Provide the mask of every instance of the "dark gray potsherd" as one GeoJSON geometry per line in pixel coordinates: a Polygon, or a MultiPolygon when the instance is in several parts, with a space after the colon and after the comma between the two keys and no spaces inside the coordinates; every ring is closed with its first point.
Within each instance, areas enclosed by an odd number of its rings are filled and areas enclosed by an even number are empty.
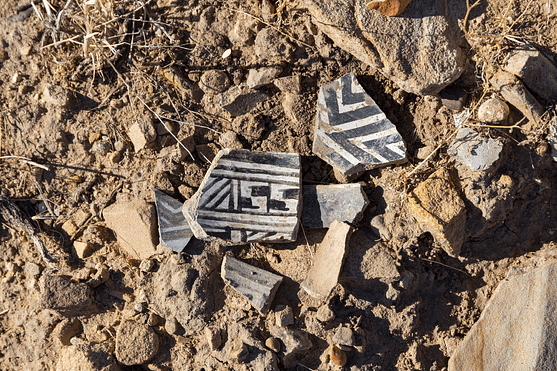
{"type": "Polygon", "coordinates": [[[182,212],[182,203],[176,200],[157,189],[153,189],[158,220],[159,238],[160,244],[165,247],[170,249],[175,252],[179,253],[183,251],[185,247],[191,239],[193,234],[189,225],[182,212]]]}
{"type": "Polygon", "coordinates": [[[369,203],[368,199],[361,184],[357,184],[309,185],[303,187],[303,203],[302,224],[314,228],[328,228],[333,221],[337,220],[349,223],[353,223],[360,220],[364,210],[369,203]]]}
{"type": "Polygon", "coordinates": [[[375,102],[364,90],[358,82],[354,74],[350,73],[338,79],[321,87],[318,96],[318,102],[313,152],[345,176],[383,166],[398,164],[406,161],[406,148],[402,138],[395,127],[375,102]]]}
{"type": "Polygon", "coordinates": [[[296,240],[300,211],[300,158],[299,154],[224,149],[217,154],[197,192],[183,205],[183,212],[195,236],[203,240],[217,240],[230,243],[241,243],[262,241],[269,242],[287,242],[296,240]]]}
{"type": "Polygon", "coordinates": [[[221,276],[224,281],[238,292],[248,299],[253,306],[262,314],[266,314],[278,288],[283,281],[283,277],[274,274],[250,265],[232,257],[225,255],[221,269],[221,276]]]}

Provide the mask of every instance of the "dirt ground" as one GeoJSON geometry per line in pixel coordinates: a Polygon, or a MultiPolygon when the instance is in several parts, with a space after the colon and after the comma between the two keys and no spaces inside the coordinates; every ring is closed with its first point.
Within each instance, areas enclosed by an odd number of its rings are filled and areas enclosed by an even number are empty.
{"type": "MultiPolygon", "coordinates": [[[[39,19],[28,0],[3,0],[0,5],[0,195],[14,202],[31,221],[60,271],[52,270],[41,257],[27,233],[5,222],[0,227],[0,370],[118,369],[123,370],[201,370],[328,369],[323,356],[340,326],[352,329],[355,343],[346,348],[348,370],[445,370],[449,357],[478,318],[495,288],[513,267],[528,269],[557,259],[555,245],[557,222],[557,168],[546,140],[556,103],[539,100],[547,112],[542,122],[512,129],[477,127],[478,131],[505,144],[499,162],[487,172],[472,172],[448,157],[446,140],[454,130],[453,112],[441,104],[440,97],[409,95],[372,68],[343,51],[314,26],[302,3],[274,4],[252,0],[217,3],[207,0],[119,2],[114,14],[129,14],[90,38],[88,58],[84,58],[85,21],[76,19],[56,30],[56,19],[49,20],[43,4],[35,4],[46,20],[39,19]],[[356,180],[364,185],[370,203],[353,234],[337,287],[325,304],[306,296],[300,286],[326,230],[305,228],[295,243],[226,247],[193,240],[181,255],[169,251],[153,257],[151,270],[139,269],[140,261],[122,253],[111,230],[105,225],[100,211],[117,200],[142,199],[152,203],[154,187],[183,202],[197,190],[210,164],[206,159],[221,149],[221,133],[235,131],[243,149],[296,152],[301,155],[303,184],[338,184],[331,167],[311,152],[318,88],[352,71],[402,135],[407,147],[408,163],[369,171],[356,180]],[[446,167],[458,179],[467,210],[466,238],[459,258],[451,257],[435,245],[430,233],[416,233],[415,222],[406,214],[405,195],[439,167],[446,167]],[[209,70],[223,71],[231,87],[245,81],[251,68],[280,66],[280,77],[301,76],[301,92],[294,97],[271,84],[259,89],[270,97],[245,114],[234,118],[212,103],[213,95],[201,88],[200,77],[209,70]],[[220,264],[225,253],[285,277],[265,318],[220,280],[220,264]],[[40,286],[46,276],[63,274],[80,283],[89,283],[101,269],[108,269],[109,278],[91,289],[92,300],[86,312],[68,316],[78,320],[69,342],[59,333],[69,317],[42,306],[40,286]],[[118,326],[129,320],[149,325],[160,341],[157,354],[141,366],[127,366],[112,359],[118,326]],[[291,306],[296,321],[290,328],[307,332],[312,345],[291,362],[262,345],[275,329],[272,315],[279,305],[291,306]],[[154,121],[156,140],[137,152],[128,137],[130,127],[144,116],[154,121]],[[193,136],[197,150],[180,162],[164,156],[164,148],[177,145],[168,128],[180,139],[193,136]],[[275,27],[293,38],[279,36],[268,41],[269,59],[259,59],[254,39],[258,30],[275,27]],[[164,296],[174,276],[192,277],[193,284],[167,303],[164,296]],[[100,346],[109,366],[92,357],[75,355],[84,346],[100,346]],[[236,336],[248,345],[249,356],[240,362],[232,356],[236,336]],[[74,241],[91,243],[96,252],[82,260],[76,255],[74,241]],[[383,214],[387,235],[375,236],[370,224],[374,216],[383,214]],[[392,281],[374,274],[378,260],[396,271],[392,281]],[[425,146],[432,150],[443,143],[438,153],[422,164],[417,151],[425,146]],[[207,329],[216,329],[223,341],[214,350],[207,329]],[[323,321],[318,310],[324,306],[331,308],[334,318],[323,321]],[[173,314],[179,322],[174,334],[165,325],[173,314]],[[70,218],[77,225],[72,234],[62,227],[70,218]],[[139,302],[145,308],[141,313],[134,309],[139,302]],[[165,117],[167,129],[155,118],[165,117]],[[9,156],[24,156],[31,163],[9,156]]],[[[468,62],[465,73],[453,84],[471,93],[466,108],[496,93],[490,89],[482,99],[488,75],[495,71],[510,49],[529,42],[554,62],[557,55],[557,5],[544,0],[485,0],[476,8],[467,28],[468,62]]],[[[521,121],[521,113],[511,107],[509,126],[521,121]]],[[[51,1],[53,15],[65,6],[65,1],[51,1]]]]}

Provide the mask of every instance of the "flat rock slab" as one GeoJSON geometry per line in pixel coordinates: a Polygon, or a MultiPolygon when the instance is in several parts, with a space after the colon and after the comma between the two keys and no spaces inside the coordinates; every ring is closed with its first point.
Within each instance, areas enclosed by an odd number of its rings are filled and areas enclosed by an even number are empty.
{"type": "Polygon", "coordinates": [[[274,274],[250,265],[232,257],[225,255],[221,268],[221,276],[223,280],[238,292],[248,299],[253,306],[262,314],[266,314],[278,288],[283,281],[283,277],[274,274]]]}
{"type": "Polygon", "coordinates": [[[157,189],[153,189],[158,219],[159,239],[161,245],[178,253],[182,252],[185,247],[194,235],[182,212],[182,203],[176,200],[157,189]]]}
{"type": "Polygon", "coordinates": [[[406,161],[406,148],[402,138],[395,127],[374,101],[363,89],[353,74],[349,73],[338,79],[321,87],[318,96],[318,102],[313,152],[345,176],[378,167],[401,163],[406,161]]]}
{"type": "Polygon", "coordinates": [[[487,171],[498,160],[503,147],[502,143],[494,139],[480,137],[478,133],[472,129],[468,128],[460,128],[457,133],[454,140],[448,148],[448,154],[470,170],[475,171],[487,171]]]}
{"type": "Polygon", "coordinates": [[[218,153],[198,190],[183,206],[183,212],[195,236],[200,239],[207,240],[217,239],[231,243],[241,243],[261,241],[270,242],[286,242],[296,240],[300,210],[300,155],[291,153],[253,152],[245,150],[224,149],[218,153]]]}
{"type": "Polygon", "coordinates": [[[344,259],[347,244],[352,231],[351,226],[343,222],[333,221],[314,258],[314,262],[301,286],[308,294],[318,299],[323,300],[327,298],[338,282],[338,277],[340,273],[344,259]]]}
{"type": "Polygon", "coordinates": [[[361,184],[344,184],[340,185],[314,185],[304,186],[302,199],[303,203],[302,224],[314,228],[329,228],[330,224],[335,220],[343,221],[350,224],[358,221],[362,216],[364,210],[369,203],[368,199],[361,184]]]}
{"type": "Polygon", "coordinates": [[[458,24],[458,18],[463,19],[466,11],[465,4],[453,2],[448,6],[444,0],[412,1],[398,17],[388,17],[367,7],[369,0],[331,0],[327,1],[303,0],[301,4],[307,7],[317,27],[334,41],[336,45],[350,53],[361,61],[378,69],[405,91],[420,95],[434,95],[458,78],[464,70],[465,60],[465,50],[461,44],[463,39],[458,24]]]}
{"type": "Polygon", "coordinates": [[[465,205],[458,192],[448,171],[444,168],[440,168],[419,185],[409,196],[408,201],[408,205],[410,213],[416,220],[423,231],[430,232],[437,243],[451,256],[457,256],[460,252],[461,247],[464,240],[465,232],[466,212],[465,205]]]}
{"type": "Polygon", "coordinates": [[[468,371],[499,370],[514,370],[518,371],[555,370],[557,339],[554,326],[557,321],[556,303],[557,299],[557,264],[550,264],[533,270],[527,273],[512,275],[500,283],[478,320],[472,327],[461,344],[450,358],[448,366],[448,371],[464,370],[468,371]]]}

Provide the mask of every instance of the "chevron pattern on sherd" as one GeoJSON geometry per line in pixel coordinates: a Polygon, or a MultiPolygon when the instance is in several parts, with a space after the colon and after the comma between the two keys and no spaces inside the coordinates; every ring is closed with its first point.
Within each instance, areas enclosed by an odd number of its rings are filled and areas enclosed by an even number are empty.
{"type": "Polygon", "coordinates": [[[359,84],[354,74],[350,73],[320,88],[318,103],[313,151],[324,160],[345,175],[349,175],[377,167],[406,162],[406,148],[402,139],[396,128],[385,115],[378,106],[359,84]]]}

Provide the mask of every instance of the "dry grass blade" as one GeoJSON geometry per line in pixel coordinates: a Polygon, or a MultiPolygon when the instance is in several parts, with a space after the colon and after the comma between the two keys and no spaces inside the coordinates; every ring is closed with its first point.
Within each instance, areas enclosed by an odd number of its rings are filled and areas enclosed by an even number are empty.
{"type": "Polygon", "coordinates": [[[16,159],[33,166],[35,166],[47,171],[51,170],[47,166],[36,163],[25,157],[21,156],[0,156],[0,159],[16,159]]]}

